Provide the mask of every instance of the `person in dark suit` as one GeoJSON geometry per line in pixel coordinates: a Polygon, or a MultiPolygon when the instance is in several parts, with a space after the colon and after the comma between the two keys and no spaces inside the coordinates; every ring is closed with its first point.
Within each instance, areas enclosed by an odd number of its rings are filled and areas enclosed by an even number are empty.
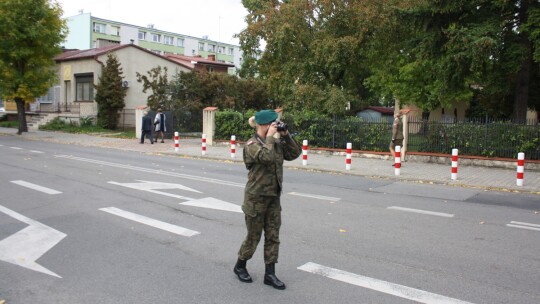
{"type": "Polygon", "coordinates": [[[142,119],[141,138],[139,143],[144,144],[144,140],[145,136],[145,134],[150,141],[152,145],[153,144],[152,131],[152,120],[148,115],[148,111],[144,111],[144,116],[142,119]]]}

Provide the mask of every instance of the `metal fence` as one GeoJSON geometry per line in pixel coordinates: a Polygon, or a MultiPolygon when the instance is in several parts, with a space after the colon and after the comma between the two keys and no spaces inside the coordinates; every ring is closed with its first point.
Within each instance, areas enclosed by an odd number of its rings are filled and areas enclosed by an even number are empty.
{"type": "MultiPolygon", "coordinates": [[[[412,118],[408,122],[408,151],[450,154],[453,148],[459,149],[461,155],[509,158],[515,158],[518,152],[524,152],[527,159],[540,160],[540,125],[535,121],[528,121],[524,123],[514,123],[510,121],[489,119],[469,119],[463,122],[445,121],[430,121],[412,118]]],[[[305,120],[300,121],[287,117],[283,120],[288,123],[290,131],[300,140],[308,139],[310,146],[345,149],[347,141],[352,143],[353,149],[368,151],[387,151],[391,139],[392,125],[385,119],[365,121],[355,117],[339,117],[305,120]]]]}

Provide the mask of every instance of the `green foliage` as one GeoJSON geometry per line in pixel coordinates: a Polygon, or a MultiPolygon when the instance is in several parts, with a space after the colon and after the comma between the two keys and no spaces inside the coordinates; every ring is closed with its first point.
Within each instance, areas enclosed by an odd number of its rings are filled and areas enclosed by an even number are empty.
{"type": "Polygon", "coordinates": [[[250,127],[248,121],[249,117],[254,115],[255,111],[251,110],[244,113],[242,113],[230,110],[223,111],[218,111],[216,114],[216,138],[219,139],[226,140],[230,139],[231,135],[235,135],[237,139],[243,141],[247,140],[253,136],[254,132],[254,128],[250,127]]]}
{"type": "Polygon", "coordinates": [[[5,99],[10,99],[16,101],[19,114],[19,134],[27,131],[24,107],[25,102],[31,102],[35,98],[44,94],[55,81],[54,57],[61,52],[60,46],[67,34],[67,26],[61,17],[63,12],[60,6],[56,1],[42,0],[1,0],[0,5],[0,32],[3,36],[0,40],[0,91],[5,99]]]}
{"type": "Polygon", "coordinates": [[[149,90],[151,90],[152,94],[148,96],[147,103],[152,110],[156,111],[160,108],[164,111],[168,111],[172,110],[171,99],[171,93],[169,87],[168,75],[168,71],[167,67],[158,66],[154,68],[147,72],[147,75],[143,75],[137,72],[136,75],[138,83],[143,83],[143,93],[145,93],[149,90]]]}
{"type": "Polygon", "coordinates": [[[459,122],[450,124],[440,123],[429,123],[425,126],[428,130],[425,135],[419,142],[419,135],[412,135],[409,141],[409,151],[415,151],[441,153],[447,154],[454,148],[458,148],[460,155],[468,155],[492,157],[515,157],[519,152],[523,152],[530,158],[536,159],[540,158],[540,127],[532,125],[516,125],[509,122],[479,123],[467,123],[459,122]]]}
{"type": "Polygon", "coordinates": [[[74,121],[66,122],[57,117],[46,124],[39,127],[40,130],[49,131],[59,131],[68,133],[89,134],[96,134],[102,136],[114,137],[121,138],[135,138],[135,130],[129,130],[119,131],[107,129],[103,128],[92,123],[93,119],[89,117],[83,118],[80,119],[80,126],[74,121]]]}
{"type": "Polygon", "coordinates": [[[122,86],[123,76],[122,77],[123,71],[117,58],[112,54],[108,54],[106,64],[103,68],[97,84],[95,87],[96,91],[95,100],[98,105],[98,117],[97,115],[98,124],[103,127],[109,129],[114,129],[118,126],[119,111],[125,107],[125,103],[124,99],[126,95],[126,88],[122,86]]]}
{"type": "Polygon", "coordinates": [[[17,128],[18,126],[18,122],[16,121],[0,121],[0,127],[11,128],[17,128]]]}

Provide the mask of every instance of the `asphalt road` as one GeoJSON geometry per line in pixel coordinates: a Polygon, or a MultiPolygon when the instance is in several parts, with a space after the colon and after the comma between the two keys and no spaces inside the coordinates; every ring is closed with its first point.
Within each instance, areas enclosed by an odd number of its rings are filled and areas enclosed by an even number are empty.
{"type": "Polygon", "coordinates": [[[280,258],[277,268],[277,276],[287,284],[286,291],[279,291],[263,284],[262,244],[247,266],[255,282],[248,284],[239,282],[232,271],[245,232],[243,213],[239,212],[247,170],[240,164],[145,154],[115,150],[81,147],[42,142],[28,142],[15,137],[0,137],[0,298],[12,303],[385,303],[540,303],[540,213],[540,196],[473,189],[430,185],[294,170],[285,170],[285,187],[282,198],[283,217],[280,258]]]}

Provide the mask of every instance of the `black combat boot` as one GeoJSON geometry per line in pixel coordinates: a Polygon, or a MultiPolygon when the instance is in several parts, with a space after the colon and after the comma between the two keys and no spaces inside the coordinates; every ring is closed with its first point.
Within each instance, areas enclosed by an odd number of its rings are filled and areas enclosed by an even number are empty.
{"type": "Polygon", "coordinates": [[[279,289],[282,290],[286,288],[285,284],[276,277],[275,272],[275,263],[268,263],[270,264],[265,264],[265,269],[264,284],[273,286],[275,289],[279,289]]]}
{"type": "Polygon", "coordinates": [[[238,277],[238,278],[241,282],[250,283],[252,282],[252,279],[247,270],[246,265],[246,261],[244,260],[238,259],[236,264],[233,270],[234,272],[238,277]]]}

